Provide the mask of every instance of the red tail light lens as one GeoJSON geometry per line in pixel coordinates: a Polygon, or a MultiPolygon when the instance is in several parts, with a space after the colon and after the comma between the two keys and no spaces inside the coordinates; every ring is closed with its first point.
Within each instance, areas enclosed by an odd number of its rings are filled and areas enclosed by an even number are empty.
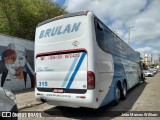
{"type": "Polygon", "coordinates": [[[88,71],[87,74],[87,88],[90,89],[94,89],[95,87],[95,75],[92,71],[88,71]]]}

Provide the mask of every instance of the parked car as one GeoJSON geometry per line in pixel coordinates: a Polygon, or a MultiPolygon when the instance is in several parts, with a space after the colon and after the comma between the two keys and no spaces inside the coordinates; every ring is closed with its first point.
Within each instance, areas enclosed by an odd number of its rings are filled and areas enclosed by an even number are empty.
{"type": "Polygon", "coordinates": [[[153,72],[149,70],[145,70],[144,73],[146,77],[150,77],[154,76],[154,73],[153,72]]]}
{"type": "Polygon", "coordinates": [[[155,74],[157,73],[157,69],[155,68],[149,68],[149,70],[155,74]]]}
{"type": "Polygon", "coordinates": [[[10,90],[2,88],[1,86],[0,89],[0,120],[17,120],[17,117],[11,117],[13,116],[9,117],[6,116],[10,116],[12,114],[10,113],[6,115],[5,113],[2,112],[16,112],[17,114],[18,110],[17,105],[15,100],[16,100],[15,96],[10,90]],[[6,117],[4,117],[5,115],[6,117]]]}

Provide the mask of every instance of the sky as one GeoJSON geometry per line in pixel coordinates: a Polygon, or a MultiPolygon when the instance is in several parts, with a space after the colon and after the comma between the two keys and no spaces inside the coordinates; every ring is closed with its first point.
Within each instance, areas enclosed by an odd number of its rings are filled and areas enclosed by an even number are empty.
{"type": "Polygon", "coordinates": [[[88,10],[92,12],[106,25],[113,31],[116,31],[121,38],[127,43],[128,43],[129,33],[129,27],[130,29],[130,46],[135,50],[141,53],[141,55],[148,54],[150,57],[152,53],[152,55],[154,59],[158,59],[158,54],[160,54],[160,13],[159,15],[160,9],[160,0],[57,0],[62,7],[65,2],[65,6],[67,2],[67,8],[65,9],[69,12],[76,12],[84,10],[88,10]]]}

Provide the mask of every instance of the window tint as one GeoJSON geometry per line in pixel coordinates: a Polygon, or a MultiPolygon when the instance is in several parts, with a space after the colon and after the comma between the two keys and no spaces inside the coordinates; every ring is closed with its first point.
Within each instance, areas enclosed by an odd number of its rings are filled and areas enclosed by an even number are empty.
{"type": "Polygon", "coordinates": [[[121,57],[126,58],[126,44],[121,40],[122,41],[121,44],[122,51],[121,52],[121,57]]]}
{"type": "Polygon", "coordinates": [[[131,60],[129,61],[139,62],[139,54],[136,52],[130,47],[120,38],[116,35],[107,27],[97,19],[95,19],[95,27],[96,37],[97,43],[100,48],[106,52],[111,53],[111,54],[119,56],[126,59],[131,60]]]}
{"type": "Polygon", "coordinates": [[[114,37],[111,31],[107,28],[105,28],[105,38],[108,42],[108,51],[109,53],[113,53],[114,54],[115,45],[114,44],[114,37]]]}
{"type": "Polygon", "coordinates": [[[96,20],[96,24],[95,22],[96,26],[96,36],[97,42],[100,48],[105,51],[110,53],[114,53],[114,38],[112,32],[100,22],[96,20]]]}
{"type": "Polygon", "coordinates": [[[101,24],[102,23],[97,22],[96,25],[96,36],[97,42],[101,49],[104,49],[102,50],[107,51],[107,45],[108,43],[106,39],[105,38],[105,32],[101,24]]]}
{"type": "Polygon", "coordinates": [[[121,52],[121,40],[115,35],[116,36],[115,43],[115,54],[119,56],[120,56],[121,52]]]}

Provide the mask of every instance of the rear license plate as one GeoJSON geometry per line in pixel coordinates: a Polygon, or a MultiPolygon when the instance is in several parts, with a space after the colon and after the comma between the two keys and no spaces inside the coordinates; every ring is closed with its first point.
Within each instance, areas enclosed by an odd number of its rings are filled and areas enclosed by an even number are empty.
{"type": "Polygon", "coordinates": [[[53,92],[56,93],[63,93],[65,91],[62,89],[54,89],[53,92]]]}

